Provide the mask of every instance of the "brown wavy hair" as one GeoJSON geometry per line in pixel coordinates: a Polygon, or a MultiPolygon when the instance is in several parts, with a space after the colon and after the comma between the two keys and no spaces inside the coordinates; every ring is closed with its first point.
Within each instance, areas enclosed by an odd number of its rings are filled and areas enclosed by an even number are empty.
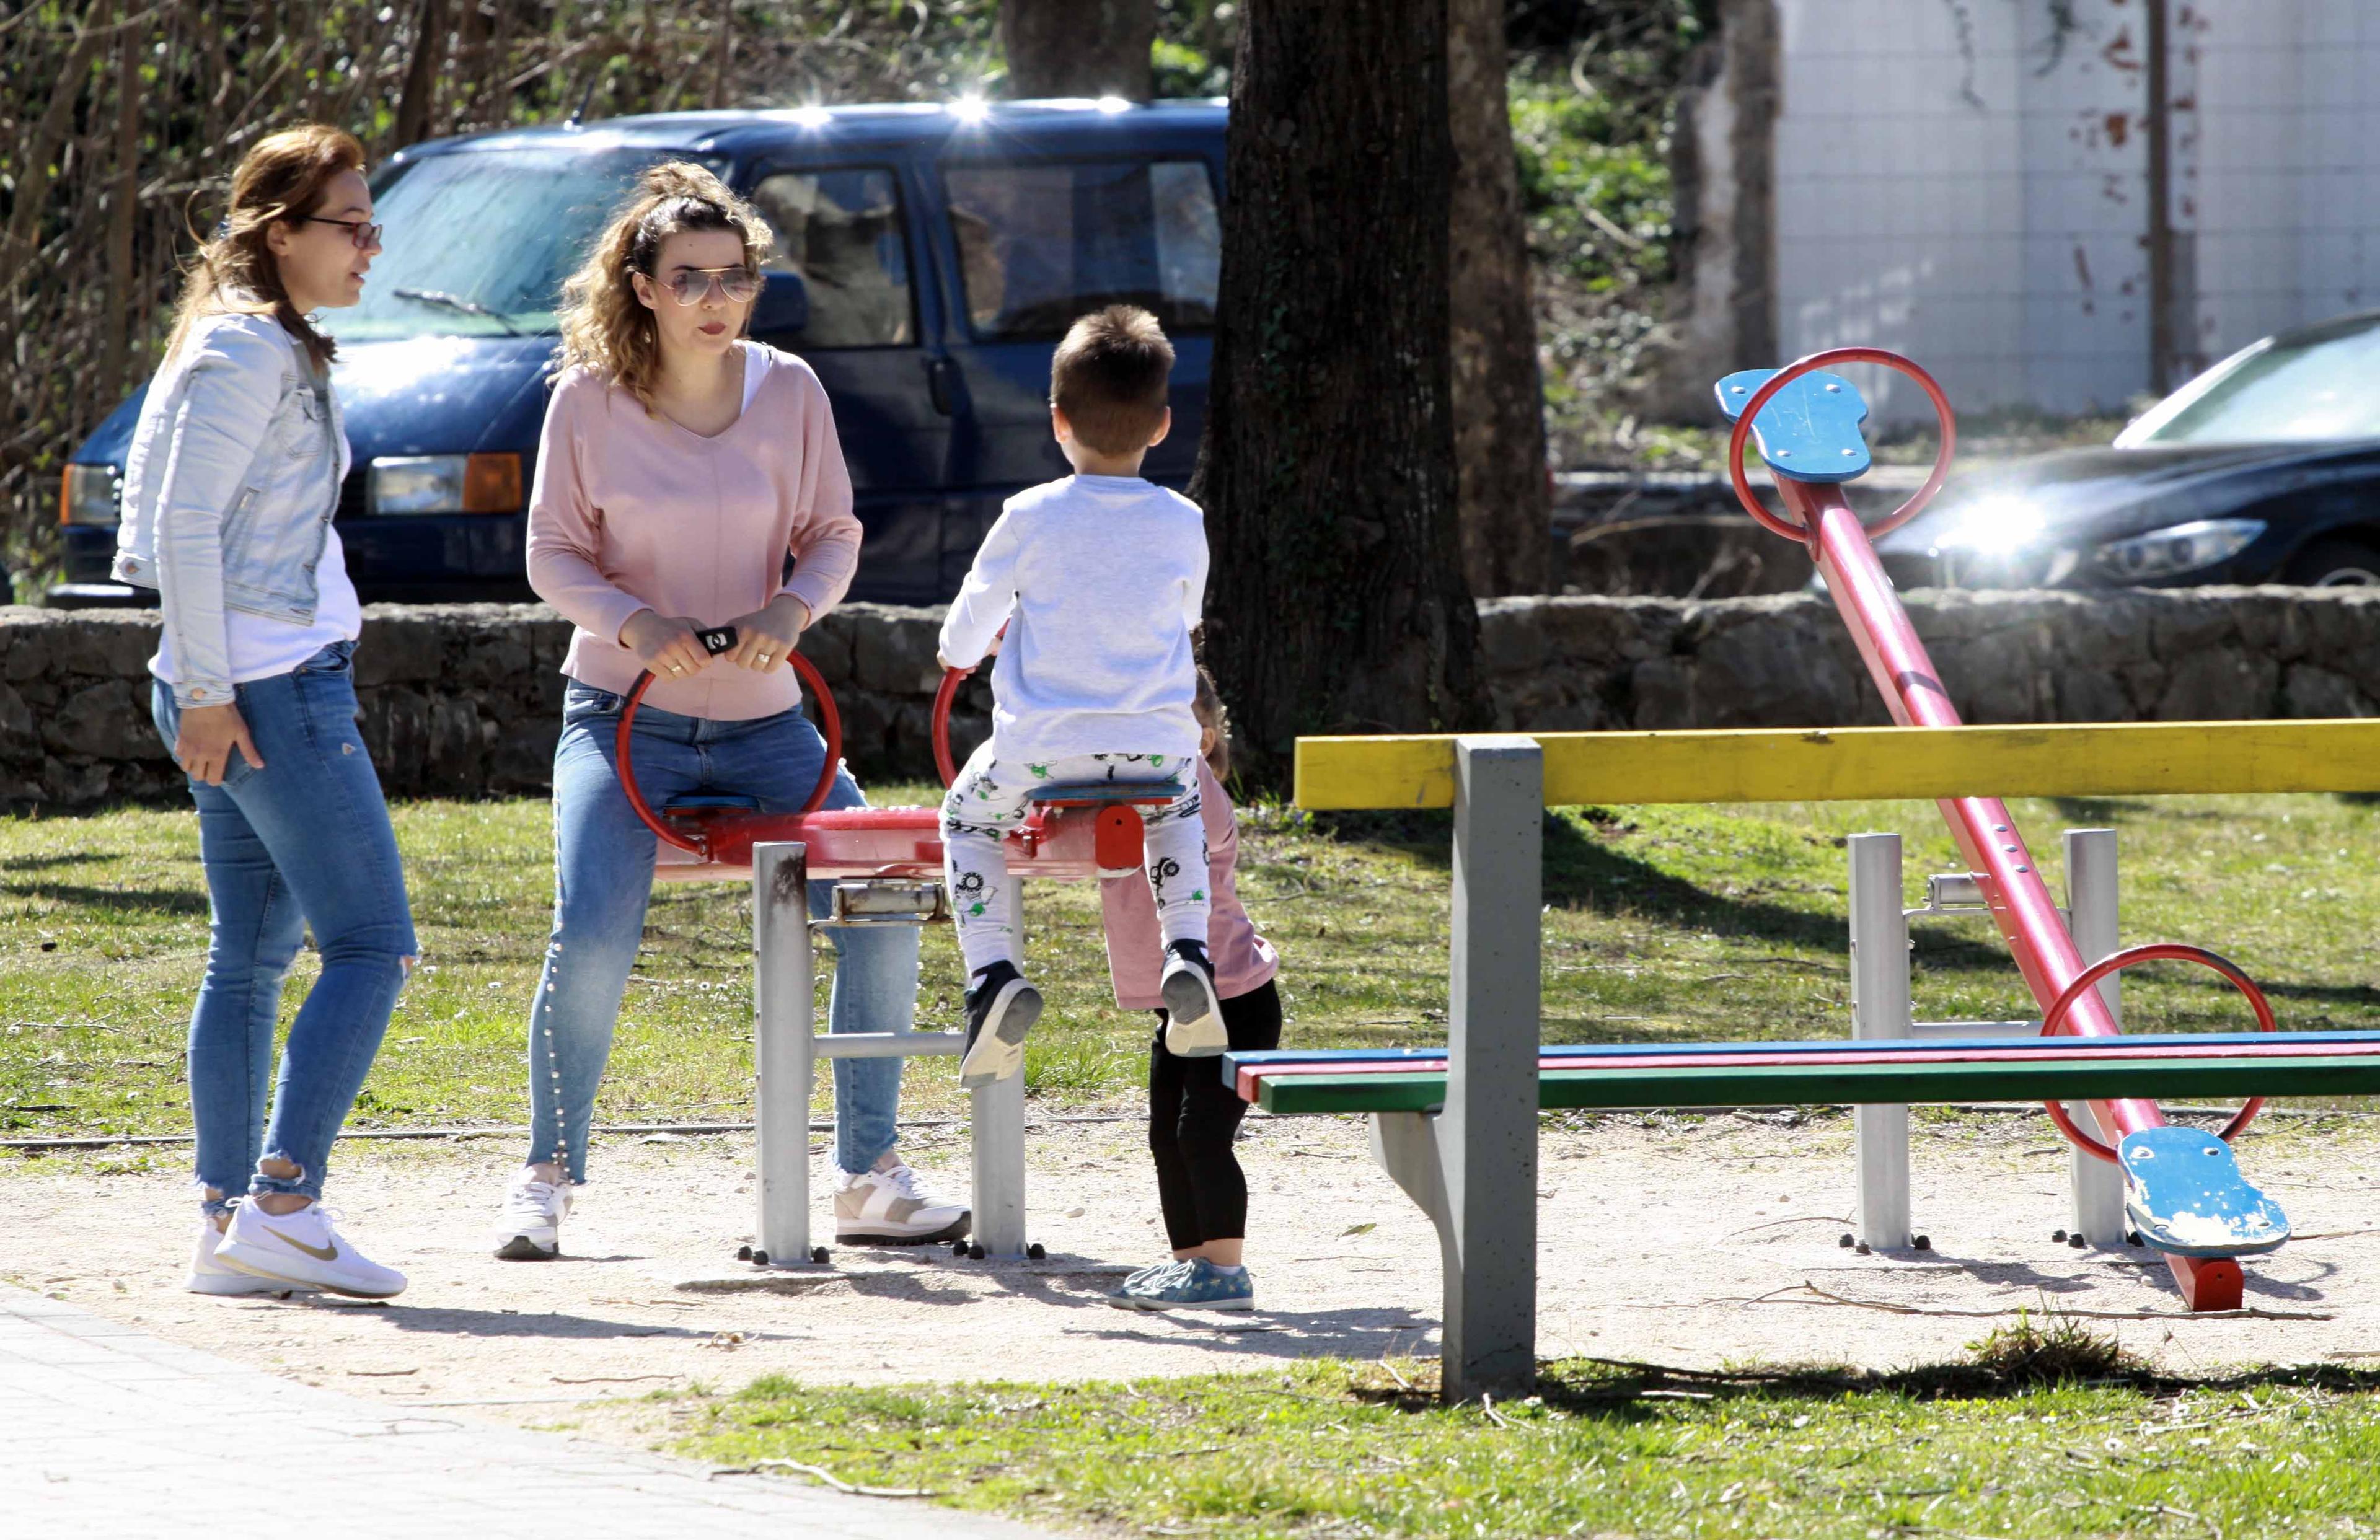
{"type": "Polygon", "coordinates": [[[660,365],[657,322],[636,295],[631,273],[642,273],[652,278],[662,246],[671,235],[716,230],[735,231],[742,239],[747,266],[757,272],[773,249],[773,236],[764,217],[705,167],[687,162],[666,162],[649,168],[601,233],[585,261],[563,285],[561,365],[584,366],[629,392],[650,412],[660,365]]]}
{"type": "Polygon", "coordinates": [[[346,171],[362,172],[366,155],[354,136],[332,127],[313,123],[280,131],[261,139],[241,158],[233,175],[229,207],[212,237],[203,238],[186,274],[165,357],[176,355],[193,325],[206,316],[226,313],[271,315],[299,342],[317,369],[326,368],[335,355],[335,344],[294,308],[267,240],[273,224],[294,223],[320,207],[329,181],[346,171]]]}

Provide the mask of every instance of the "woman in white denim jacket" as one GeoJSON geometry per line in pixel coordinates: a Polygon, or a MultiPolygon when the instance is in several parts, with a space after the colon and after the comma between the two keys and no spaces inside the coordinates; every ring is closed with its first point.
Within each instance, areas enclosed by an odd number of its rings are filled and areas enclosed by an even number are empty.
{"type": "Polygon", "coordinates": [[[339,130],[308,126],[260,140],[236,170],[229,215],[192,265],[165,359],[144,401],[127,465],[116,576],[158,590],[164,624],[152,670],[157,729],[190,779],[211,902],[211,948],[191,1025],[188,1063],[202,1212],[188,1288],[215,1295],[322,1290],[382,1299],[405,1288],[403,1274],[370,1261],[337,1232],[319,1201],[330,1148],[362,1085],[417,951],[395,841],[376,775],[357,733],[351,657],[362,617],[332,522],[348,455],[327,370],[334,346],[305,318],[314,309],[355,304],[379,241],[359,144],[339,130]],[[273,1044],[282,980],[310,923],[322,960],[321,975],[293,1023],[273,1085],[273,1044]]]}

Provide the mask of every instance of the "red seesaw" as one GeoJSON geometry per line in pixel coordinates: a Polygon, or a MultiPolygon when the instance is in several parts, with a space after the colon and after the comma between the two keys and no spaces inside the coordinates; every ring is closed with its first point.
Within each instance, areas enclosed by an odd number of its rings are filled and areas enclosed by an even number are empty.
{"type": "MultiPolygon", "coordinates": [[[[1813,354],[1779,370],[1742,370],[1718,382],[1718,401],[1735,425],[1727,453],[1732,486],[1746,510],[1764,527],[1806,546],[1897,725],[1946,728],[1961,721],[1870,542],[1916,515],[1943,486],[1955,447],[1954,416],[1939,385],[1912,361],[1878,347],[1846,347],[1813,354]],[[1925,391],[1939,423],[1940,445],[1930,474],[1914,496],[1871,527],[1844,501],[1840,486],[1866,469],[1870,461],[1859,430],[1866,406],[1849,382],[1820,370],[1847,362],[1878,364],[1909,377],[1925,391]],[[1748,440],[1755,439],[1784,500],[1789,517],[1771,513],[1751,488],[1743,461],[1748,440]]],[[[2126,1170],[2128,1210],[2148,1243],[2161,1250],[2192,1311],[2237,1309],[2244,1282],[2236,1255],[2277,1248],[2289,1233],[2278,1209],[2241,1179],[2228,1150],[2187,1129],[2169,1128],[2155,1101],[2125,1096],[2090,1103],[2100,1124],[2119,1134],[2115,1148],[2082,1131],[2053,1100],[2048,1111],[2070,1141],[2126,1170]],[[2177,1227],[2160,1219],[2177,1213],[2190,1221],[2177,1227]]],[[[2119,969],[2152,959],[2191,960],[2216,972],[2247,998],[2263,1031],[2275,1031],[2274,1016],[2261,991],[2240,968],[2204,948],[2169,942],[2127,948],[2086,968],[2010,811],[1995,797],[1959,797],[1937,804],[1997,926],[2044,1013],[2044,1033],[2107,1038],[2120,1031],[2094,985],[2119,969]]],[[[2255,1116],[2262,1098],[2249,1100],[2218,1136],[2226,1142],[2255,1116]]]]}

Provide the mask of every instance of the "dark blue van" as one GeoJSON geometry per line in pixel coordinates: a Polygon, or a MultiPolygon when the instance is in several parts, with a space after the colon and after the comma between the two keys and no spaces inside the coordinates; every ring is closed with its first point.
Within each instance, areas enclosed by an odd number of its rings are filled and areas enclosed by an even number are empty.
{"type": "MultiPolygon", "coordinates": [[[[1173,434],[1148,459],[1150,479],[1179,488],[1191,474],[1205,413],[1218,279],[1225,112],[1220,101],[1133,105],[1111,100],[899,105],[670,115],[476,136],[408,148],[375,173],[376,212],[387,231],[361,304],[323,317],[341,346],[335,375],[355,456],[336,516],[351,575],[365,600],[525,599],[525,510],[552,366],[559,287],[638,172],[660,158],[685,157],[710,164],[771,219],[778,240],[750,331],[811,363],[831,394],[867,538],[851,598],[926,604],[949,599],[1005,496],[1068,471],[1049,433],[1046,388],[1053,344],[1075,317],[1105,302],[1135,302],[1159,315],[1176,346],[1173,434]]],[[[111,581],[119,472],[141,398],[136,394],[75,453],[62,487],[66,580],[49,597],[58,605],[150,603],[154,596],[111,581]]]]}

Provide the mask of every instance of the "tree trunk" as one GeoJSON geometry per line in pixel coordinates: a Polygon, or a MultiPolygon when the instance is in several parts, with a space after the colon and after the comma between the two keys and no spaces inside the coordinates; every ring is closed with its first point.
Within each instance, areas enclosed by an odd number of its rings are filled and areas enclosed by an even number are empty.
{"type": "Polygon", "coordinates": [[[136,320],[134,240],[140,182],[140,64],[143,32],[133,14],[139,0],[118,0],[118,48],[116,65],[117,114],[115,139],[114,173],[106,232],[107,301],[103,317],[97,395],[111,403],[120,396],[130,362],[132,329],[136,320]]]}
{"type": "Polygon", "coordinates": [[[1280,785],[1299,734],[1453,730],[1483,718],[1475,670],[1477,620],[1458,558],[1449,361],[1450,187],[1454,163],[1446,113],[1444,0],[1255,0],[1245,8],[1232,82],[1221,279],[1208,421],[1191,495],[1205,507],[1213,561],[1207,611],[1211,660],[1243,731],[1240,746],[1253,776],[1280,785]]]}
{"type": "Polygon", "coordinates": [[[1148,101],[1154,92],[1150,54],[1156,33],[1156,0],[999,0],[999,30],[1008,67],[1008,96],[1020,99],[1115,96],[1133,101],[1148,101]]]}
{"type": "Polygon", "coordinates": [[[1542,593],[1548,585],[1550,516],[1540,378],[1526,237],[1507,101],[1503,0],[1448,0],[1449,111],[1456,169],[1451,203],[1451,354],[1460,539],[1464,572],[1477,596],[1542,593]]]}
{"type": "Polygon", "coordinates": [[[441,72],[446,34],[441,0],[421,0],[412,51],[394,121],[394,145],[399,149],[428,138],[434,93],[441,72]]]}

